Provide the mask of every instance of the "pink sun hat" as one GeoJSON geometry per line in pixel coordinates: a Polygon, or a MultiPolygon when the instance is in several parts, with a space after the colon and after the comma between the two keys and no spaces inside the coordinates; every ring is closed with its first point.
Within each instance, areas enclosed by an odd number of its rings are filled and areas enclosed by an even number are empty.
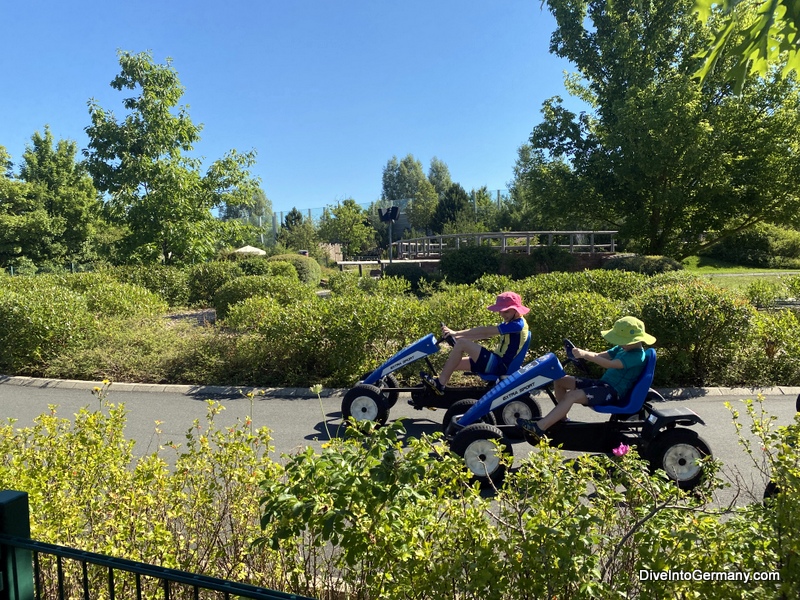
{"type": "Polygon", "coordinates": [[[514,308],[519,315],[525,315],[531,310],[522,304],[521,298],[516,292],[503,292],[497,296],[495,304],[488,306],[488,310],[498,312],[514,308]]]}

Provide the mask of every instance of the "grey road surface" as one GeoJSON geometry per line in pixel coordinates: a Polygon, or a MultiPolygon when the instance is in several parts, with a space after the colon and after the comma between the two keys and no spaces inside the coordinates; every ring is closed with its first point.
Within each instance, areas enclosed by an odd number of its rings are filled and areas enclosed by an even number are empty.
{"type": "MultiPolygon", "coordinates": [[[[154,452],[159,445],[171,441],[182,443],[186,432],[198,418],[203,424],[207,409],[206,401],[212,399],[221,402],[226,409],[217,418],[217,424],[224,426],[251,415],[255,426],[266,426],[272,429],[276,454],[291,453],[309,445],[318,449],[322,443],[341,429],[340,394],[326,391],[321,401],[305,390],[268,391],[268,395],[249,399],[236,390],[204,390],[193,393],[167,391],[137,391],[134,386],[111,385],[109,396],[111,402],[124,404],[128,412],[126,435],[136,441],[135,451],[139,456],[154,452]],[[155,435],[156,421],[160,421],[161,435],[155,435]]],[[[745,433],[749,430],[750,423],[741,400],[756,397],[754,393],[741,389],[727,395],[715,390],[705,396],[681,400],[668,400],[663,406],[686,406],[696,411],[707,422],[697,430],[710,446],[715,457],[724,462],[723,477],[734,485],[719,494],[718,502],[749,502],[761,496],[766,476],[756,467],[740,445],[727,402],[740,410],[745,433]]],[[[97,408],[99,402],[89,389],[70,389],[58,387],[40,387],[40,382],[22,385],[0,378],[0,404],[3,421],[9,418],[16,419],[16,427],[30,426],[35,417],[56,404],[59,416],[69,418],[82,407],[97,408]]],[[[415,436],[438,431],[444,411],[417,411],[408,406],[402,396],[391,412],[390,419],[405,418],[407,434],[415,436]]],[[[771,393],[763,398],[763,407],[780,425],[792,423],[795,412],[796,389],[780,393],[771,393]]],[[[569,416],[574,419],[595,420],[605,418],[583,407],[576,407],[569,416]]],[[[514,444],[515,461],[531,452],[531,447],[523,442],[514,444]]],[[[546,411],[549,407],[546,400],[539,399],[540,406],[546,411]]],[[[761,453],[760,444],[755,444],[756,455],[761,453]]]]}

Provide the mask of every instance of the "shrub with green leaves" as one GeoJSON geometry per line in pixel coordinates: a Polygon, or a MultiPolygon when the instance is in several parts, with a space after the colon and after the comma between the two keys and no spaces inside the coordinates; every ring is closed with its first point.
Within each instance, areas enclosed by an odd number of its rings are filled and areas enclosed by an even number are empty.
{"type": "Polygon", "coordinates": [[[724,378],[724,373],[737,345],[741,344],[747,337],[754,310],[745,299],[736,294],[707,283],[696,281],[687,283],[670,284],[644,291],[630,303],[632,313],[643,320],[649,333],[656,337],[658,347],[663,350],[665,360],[659,360],[659,367],[656,371],[656,380],[696,385],[710,385],[724,378]]]}
{"type": "Polygon", "coordinates": [[[417,264],[400,264],[395,262],[385,265],[383,273],[383,277],[399,277],[403,278],[409,282],[410,288],[415,294],[420,292],[420,282],[430,280],[430,275],[417,264]]]}
{"type": "Polygon", "coordinates": [[[471,284],[485,274],[490,273],[498,273],[500,265],[500,251],[495,247],[483,245],[475,245],[445,252],[440,259],[439,270],[449,282],[457,284],[471,284]]]}
{"type": "Polygon", "coordinates": [[[173,266],[163,265],[132,265],[116,267],[113,272],[121,282],[138,285],[158,295],[172,307],[186,306],[189,301],[189,292],[188,275],[185,270],[173,266]]]}
{"type": "Polygon", "coordinates": [[[768,308],[774,306],[778,299],[784,298],[788,295],[788,291],[782,281],[777,280],[756,279],[748,284],[745,293],[751,304],[757,308],[768,308]]]}
{"type": "Polygon", "coordinates": [[[97,272],[68,274],[61,276],[64,286],[81,294],[86,300],[88,309],[95,314],[108,317],[115,316],[155,316],[165,314],[168,309],[168,303],[158,295],[138,285],[118,282],[112,272],[97,272]]]}
{"type": "Polygon", "coordinates": [[[321,268],[318,262],[312,258],[298,254],[281,254],[269,258],[269,262],[287,262],[293,265],[299,277],[300,281],[312,287],[317,287],[321,280],[321,268]]]}
{"type": "Polygon", "coordinates": [[[722,385],[739,386],[797,385],[800,380],[800,320],[797,313],[791,310],[775,310],[773,311],[759,311],[753,316],[747,338],[737,345],[734,357],[728,366],[721,381],[722,385]]]}
{"type": "MultiPolygon", "coordinates": [[[[109,404],[103,397],[105,390],[99,387],[94,391],[101,396],[99,408],[81,408],[70,420],[59,416],[54,409],[36,418],[32,426],[0,425],[0,487],[27,491],[30,499],[32,538],[123,558],[276,588],[283,586],[276,554],[266,549],[252,553],[252,544],[259,535],[258,481],[278,472],[269,457],[270,434],[265,428],[256,428],[248,418],[222,428],[214,422],[222,407],[209,402],[206,420],[198,420],[178,445],[164,438],[157,420],[154,435],[157,441],[154,452],[137,457],[125,430],[127,419],[125,406],[109,404]]],[[[69,561],[63,566],[65,597],[83,596],[83,580],[80,563],[69,561]]],[[[90,577],[93,598],[108,592],[107,572],[90,577]]],[[[144,598],[164,595],[158,581],[142,580],[144,598]]],[[[117,590],[134,585],[133,578],[118,570],[115,574],[117,590]]],[[[58,597],[58,580],[49,578],[43,597],[58,597]]]]}
{"type": "Polygon", "coordinates": [[[299,280],[299,276],[297,270],[293,264],[287,261],[279,261],[268,261],[269,267],[269,275],[276,276],[286,277],[299,280]]]}
{"type": "Polygon", "coordinates": [[[523,279],[536,274],[563,271],[573,271],[577,263],[576,257],[565,249],[555,246],[538,246],[531,249],[530,254],[519,254],[505,253],[500,255],[500,272],[507,274],[514,279],[523,279]]]}
{"type": "Polygon", "coordinates": [[[273,276],[253,275],[240,277],[221,286],[215,294],[213,304],[219,318],[225,318],[230,307],[243,300],[255,296],[266,296],[274,298],[280,305],[285,306],[311,298],[315,292],[296,278],[273,276]]]}
{"type": "Polygon", "coordinates": [[[190,305],[211,306],[217,290],[226,283],[244,275],[239,264],[229,261],[212,261],[206,263],[198,264],[191,267],[188,272],[189,300],[190,305]]]}
{"type": "Polygon", "coordinates": [[[44,364],[61,353],[68,353],[80,342],[94,333],[96,324],[83,296],[63,287],[38,284],[32,278],[27,289],[21,287],[14,291],[0,286],[0,369],[9,374],[33,373],[44,364]]]}
{"type": "Polygon", "coordinates": [[[663,256],[653,256],[631,255],[629,256],[617,256],[610,258],[603,263],[603,269],[610,270],[619,270],[628,271],[650,275],[667,272],[684,270],[684,266],[679,262],[669,257],[663,256]]]}
{"type": "Polygon", "coordinates": [[[705,254],[712,257],[732,264],[766,268],[800,268],[800,231],[784,228],[769,224],[762,223],[728,237],[711,247],[705,254]]]}
{"type": "Polygon", "coordinates": [[[623,271],[586,270],[579,272],[557,272],[542,274],[514,283],[512,288],[520,294],[524,300],[531,300],[537,297],[568,292],[582,292],[595,293],[608,298],[625,299],[636,295],[648,278],[641,274],[623,271]]]}

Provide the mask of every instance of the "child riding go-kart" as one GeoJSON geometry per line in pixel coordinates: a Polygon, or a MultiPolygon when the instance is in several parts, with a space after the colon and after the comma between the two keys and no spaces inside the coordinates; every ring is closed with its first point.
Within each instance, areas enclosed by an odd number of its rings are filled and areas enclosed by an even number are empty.
{"type": "MultiPolygon", "coordinates": [[[[457,407],[453,406],[464,399],[480,397],[490,387],[522,367],[532,337],[523,316],[529,312],[516,292],[502,292],[487,309],[499,315],[502,320],[498,325],[477,326],[459,331],[448,328],[442,322],[442,337],[438,340],[431,335],[422,338],[398,352],[346,393],[341,407],[345,419],[352,417],[356,420],[369,420],[384,423],[400,392],[411,392],[410,404],[415,408],[448,409],[449,413],[445,415],[445,427],[453,410],[461,414],[467,410],[463,402],[457,407]],[[394,373],[398,370],[423,358],[430,372],[420,372],[422,386],[400,388],[394,373]],[[486,382],[482,386],[454,387],[447,386],[453,371],[469,371],[486,382]],[[453,347],[439,374],[434,369],[429,357],[438,351],[441,342],[446,342],[453,347]],[[476,341],[496,337],[500,338],[495,351],[490,351],[476,341]]],[[[485,421],[513,425],[517,418],[529,419],[535,416],[535,407],[529,398],[523,398],[505,407],[502,413],[487,416],[485,421]]]]}
{"type": "MultiPolygon", "coordinates": [[[[411,393],[409,404],[416,409],[446,409],[443,427],[447,426],[453,409],[462,415],[476,400],[463,400],[480,397],[505,376],[477,374],[485,382],[478,386],[447,386],[441,395],[423,384],[411,387],[401,387],[395,374],[400,369],[423,359],[429,372],[436,377],[436,371],[429,357],[437,353],[442,343],[453,343],[450,338],[436,338],[432,333],[417,340],[396,353],[344,394],[341,411],[345,420],[351,417],[357,421],[368,420],[383,424],[387,421],[390,409],[395,405],[401,392],[411,393]]],[[[524,394],[508,403],[503,408],[485,418],[490,422],[513,426],[518,418],[534,418],[540,415],[539,408],[528,394],[524,394]]],[[[530,343],[529,331],[525,343],[509,367],[508,372],[513,373],[521,367],[530,343]]]]}
{"type": "MultiPolygon", "coordinates": [[[[565,450],[601,453],[610,453],[621,444],[635,447],[641,456],[650,462],[652,470],[662,469],[683,489],[690,489],[701,483],[703,472],[699,460],[711,455],[711,450],[703,439],[689,427],[705,423],[695,412],[687,408],[656,409],[648,401],[662,399],[658,393],[651,389],[656,361],[655,349],[646,350],[646,363],[642,373],[627,396],[616,405],[591,406],[594,411],[610,415],[608,420],[600,422],[567,421],[558,423],[547,430],[546,439],[550,445],[565,450]]],[[[567,375],[555,354],[547,353],[526,365],[491,389],[463,413],[452,415],[446,430],[446,436],[452,450],[463,458],[467,467],[482,484],[500,486],[507,466],[501,455],[514,456],[508,438],[519,429],[503,424],[495,425],[483,422],[486,416],[501,411],[506,404],[534,390],[542,389],[567,375]]],[[[579,363],[571,355],[572,343],[565,339],[565,348],[569,361],[579,363]]]]}

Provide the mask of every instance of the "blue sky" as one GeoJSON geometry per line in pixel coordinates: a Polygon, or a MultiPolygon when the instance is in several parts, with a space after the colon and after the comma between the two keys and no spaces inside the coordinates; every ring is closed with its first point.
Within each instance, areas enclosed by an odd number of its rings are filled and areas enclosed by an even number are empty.
{"type": "Polygon", "coordinates": [[[33,133],[48,124],[56,138],[74,139],[81,149],[87,146],[88,100],[92,98],[121,117],[123,95],[108,84],[120,72],[116,50],[149,51],[160,64],[170,57],[186,90],[182,100],[194,122],[204,124],[195,152],[209,163],[232,149],[258,151],[254,170],[276,211],[319,208],[351,196],[362,205],[380,198],[382,170],[391,156],[415,155],[426,171],[434,155],[448,164],[453,179],[467,188],[504,189],[510,180],[517,150],[540,120],[541,102],[554,95],[564,96],[563,72],[572,66],[547,52],[555,21],[537,0],[407,0],[400,2],[373,0],[152,1],[120,2],[30,0],[4,3],[0,32],[0,141],[17,165],[33,133]]]}

